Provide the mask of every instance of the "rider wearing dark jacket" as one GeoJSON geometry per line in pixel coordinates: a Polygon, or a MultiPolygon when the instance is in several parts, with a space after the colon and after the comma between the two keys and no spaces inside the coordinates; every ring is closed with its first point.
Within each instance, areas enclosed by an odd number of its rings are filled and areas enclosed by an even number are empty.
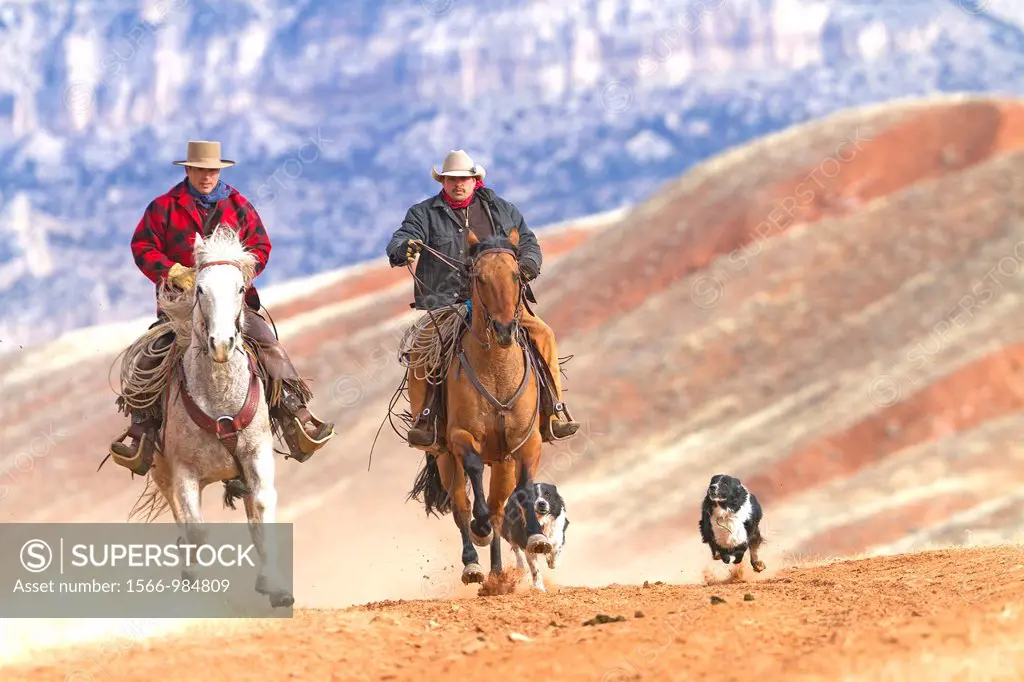
{"type": "MultiPolygon", "coordinates": [[[[517,207],[482,185],[485,172],[462,149],[448,153],[440,173],[432,169],[433,178],[443,186],[439,193],[412,206],[385,249],[393,268],[416,262],[413,308],[430,310],[466,301],[471,298],[467,273],[468,234],[471,230],[480,241],[492,235],[506,236],[516,228],[519,234],[518,261],[523,282],[529,282],[540,274],[542,255],[536,236],[528,227],[517,207]]],[[[540,425],[544,442],[566,438],[576,433],[580,424],[573,420],[562,400],[560,369],[554,332],[528,306],[524,309],[521,322],[549,371],[552,387],[552,406],[540,425]]],[[[409,445],[427,450],[437,442],[434,423],[427,415],[437,413],[439,392],[410,367],[407,375],[411,412],[416,418],[408,434],[409,445]]]]}
{"type": "MultiPolygon", "coordinates": [[[[462,264],[468,247],[466,241],[468,234],[465,211],[459,217],[439,193],[410,207],[401,226],[394,234],[386,248],[392,266],[404,265],[407,259],[407,245],[410,240],[418,240],[440,252],[453,263],[462,264]]],[[[506,236],[516,227],[519,233],[520,267],[527,280],[535,279],[539,275],[543,258],[537,239],[515,205],[498,196],[494,191],[481,185],[474,192],[475,199],[470,205],[468,219],[477,232],[477,225],[484,225],[484,234],[477,233],[482,239],[488,232],[506,236]]],[[[419,254],[414,287],[414,307],[418,309],[432,309],[469,299],[469,294],[461,273],[430,252],[423,252],[419,254]]]]}

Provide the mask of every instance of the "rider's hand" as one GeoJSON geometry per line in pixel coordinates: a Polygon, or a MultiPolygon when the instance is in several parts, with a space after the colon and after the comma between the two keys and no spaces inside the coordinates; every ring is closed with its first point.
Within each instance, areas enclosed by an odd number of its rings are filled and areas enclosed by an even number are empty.
{"type": "Polygon", "coordinates": [[[422,241],[413,239],[407,241],[406,248],[406,259],[409,264],[414,264],[419,256],[419,254],[423,247],[422,241]]]}
{"type": "Polygon", "coordinates": [[[167,276],[168,281],[179,288],[184,290],[191,289],[195,283],[195,274],[194,270],[179,263],[175,263],[170,269],[167,276]]]}
{"type": "Polygon", "coordinates": [[[529,282],[535,279],[539,273],[536,269],[532,261],[524,260],[519,262],[520,271],[523,282],[529,282]]]}

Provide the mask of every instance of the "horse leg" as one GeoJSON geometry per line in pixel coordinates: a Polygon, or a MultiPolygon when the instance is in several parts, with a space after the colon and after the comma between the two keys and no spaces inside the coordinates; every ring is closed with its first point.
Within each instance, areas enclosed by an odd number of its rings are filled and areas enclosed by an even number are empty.
{"type": "MultiPolygon", "coordinates": [[[[541,439],[537,437],[529,440],[522,448],[522,455],[518,463],[518,482],[517,489],[525,492],[533,482],[536,467],[539,462],[541,443],[541,439]]],[[[523,504],[523,509],[528,540],[526,550],[528,554],[548,554],[552,549],[551,543],[544,533],[533,506],[523,504]]]]}
{"type": "Polygon", "coordinates": [[[261,563],[255,586],[258,593],[268,596],[272,607],[288,607],[294,603],[294,597],[287,588],[278,570],[278,548],[276,530],[273,526],[276,522],[277,493],[274,485],[275,469],[274,453],[272,442],[262,443],[253,458],[241,458],[244,469],[244,480],[248,481],[250,493],[243,498],[251,535],[261,563]],[[271,528],[267,528],[266,524],[271,524],[271,528]]]}
{"type": "MultiPolygon", "coordinates": [[[[179,539],[179,544],[182,539],[197,548],[204,543],[206,534],[199,526],[203,523],[201,511],[201,493],[199,483],[194,472],[180,467],[172,470],[170,480],[171,496],[170,494],[171,507],[180,530],[184,533],[179,539]]],[[[192,563],[187,560],[195,555],[190,551],[186,556],[185,564],[182,569],[182,579],[191,581],[197,578],[196,571],[190,567],[192,563]]]]}
{"type": "Polygon", "coordinates": [[[461,460],[448,451],[437,454],[436,461],[441,481],[450,499],[453,518],[460,532],[462,543],[462,562],[464,566],[462,580],[464,584],[484,582],[484,574],[479,564],[479,556],[470,538],[470,505],[466,487],[466,477],[461,460]]]}
{"type": "MultiPolygon", "coordinates": [[[[504,505],[515,488],[515,461],[492,463],[488,500],[487,504],[491,512],[490,521],[492,529],[502,529],[504,522],[504,505]]],[[[499,574],[503,571],[501,555],[500,533],[494,533],[491,543],[491,574],[499,574]]]]}
{"type": "Polygon", "coordinates": [[[469,527],[473,543],[481,547],[489,545],[494,538],[494,529],[489,520],[490,515],[483,487],[483,479],[484,465],[473,437],[467,432],[463,430],[457,430],[453,435],[452,449],[456,456],[461,455],[463,469],[470,483],[473,493],[472,520],[469,527]]]}

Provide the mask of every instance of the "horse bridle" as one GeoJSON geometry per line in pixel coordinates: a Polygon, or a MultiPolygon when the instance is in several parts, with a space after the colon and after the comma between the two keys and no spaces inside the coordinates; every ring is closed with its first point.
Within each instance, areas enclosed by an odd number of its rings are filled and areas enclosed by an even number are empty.
{"type": "MultiPolygon", "coordinates": [[[[492,247],[479,252],[472,257],[468,271],[471,281],[471,295],[477,284],[477,275],[476,268],[477,260],[483,255],[487,254],[506,253],[512,255],[516,262],[517,266],[516,272],[520,279],[520,283],[515,311],[513,317],[513,337],[520,327],[525,285],[522,281],[521,271],[518,265],[518,254],[512,249],[501,247],[492,247]]],[[[481,295],[480,299],[483,310],[488,338],[490,338],[494,320],[486,306],[481,295]]],[[[486,348],[489,344],[480,343],[486,348]]]]}
{"type": "MultiPolygon", "coordinates": [[[[196,268],[196,275],[204,269],[216,265],[230,265],[242,272],[242,268],[240,264],[234,261],[226,260],[220,260],[216,261],[211,261],[204,263],[196,268]]],[[[236,333],[241,334],[243,325],[241,321],[241,314],[235,321],[236,333]]],[[[197,290],[194,305],[198,305],[205,321],[206,317],[200,301],[197,290]]],[[[243,274],[243,282],[244,280],[244,272],[243,274]]]]}

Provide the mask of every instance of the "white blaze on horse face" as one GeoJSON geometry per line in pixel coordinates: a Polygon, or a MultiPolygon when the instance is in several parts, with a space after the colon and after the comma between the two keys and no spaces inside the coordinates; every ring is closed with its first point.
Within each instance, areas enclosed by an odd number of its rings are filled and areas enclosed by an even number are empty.
{"type": "Polygon", "coordinates": [[[222,265],[218,264],[202,269],[196,279],[197,296],[207,331],[209,348],[212,358],[218,362],[226,362],[234,350],[241,347],[242,308],[244,295],[244,281],[239,269],[229,264],[222,265]]]}

